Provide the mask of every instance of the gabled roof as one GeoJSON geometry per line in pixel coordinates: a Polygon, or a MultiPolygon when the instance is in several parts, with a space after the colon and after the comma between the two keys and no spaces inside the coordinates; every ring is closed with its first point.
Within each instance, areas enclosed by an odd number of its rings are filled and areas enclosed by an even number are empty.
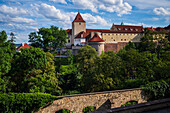
{"type": "Polygon", "coordinates": [[[75,18],[73,22],[85,22],[79,12],[78,13],[75,18]]]}
{"type": "Polygon", "coordinates": [[[75,38],[75,39],[80,38],[87,38],[85,37],[89,34],[87,33],[86,33],[83,31],[79,33],[75,38]]]}
{"type": "Polygon", "coordinates": [[[104,42],[104,40],[100,38],[98,34],[96,32],[95,35],[88,41],[91,42],[104,42]]]}
{"type": "Polygon", "coordinates": [[[66,31],[70,36],[72,33],[72,29],[67,29],[66,31]]]}
{"type": "Polygon", "coordinates": [[[145,28],[152,31],[155,31],[156,28],[150,27],[145,28]]]}
{"type": "Polygon", "coordinates": [[[30,48],[31,46],[29,44],[25,43],[23,44],[22,44],[18,47],[16,48],[19,49],[30,48]]]}

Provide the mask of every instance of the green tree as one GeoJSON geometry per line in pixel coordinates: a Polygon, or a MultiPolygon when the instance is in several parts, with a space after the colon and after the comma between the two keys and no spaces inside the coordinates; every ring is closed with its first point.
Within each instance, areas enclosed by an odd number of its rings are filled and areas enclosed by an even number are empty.
{"type": "Polygon", "coordinates": [[[125,76],[133,78],[149,79],[153,79],[153,77],[154,73],[152,69],[153,69],[152,67],[154,66],[154,62],[153,61],[157,62],[156,61],[157,59],[155,54],[151,54],[150,52],[146,52],[140,53],[136,50],[135,49],[131,49],[127,51],[120,52],[119,55],[122,59],[123,60],[123,64],[125,73],[125,76]]]}
{"type": "Polygon", "coordinates": [[[129,43],[123,48],[126,50],[132,49],[136,49],[136,46],[134,42],[129,41],[129,43]]]}
{"type": "Polygon", "coordinates": [[[20,54],[19,52],[14,58],[15,60],[13,61],[12,66],[13,67],[9,74],[10,77],[11,75],[11,81],[15,84],[13,88],[13,91],[18,92],[43,92],[55,94],[57,93],[58,89],[60,89],[58,86],[58,78],[56,75],[54,63],[54,57],[53,55],[49,53],[45,53],[45,52],[40,50],[40,48],[36,48],[32,47],[29,49],[22,49],[20,54]]]}
{"type": "Polygon", "coordinates": [[[95,49],[88,45],[87,45],[83,46],[83,47],[79,49],[77,56],[77,63],[78,69],[82,75],[81,81],[81,85],[83,92],[89,92],[93,91],[93,87],[95,74],[95,61],[97,57],[97,53],[95,49]]]}
{"type": "Polygon", "coordinates": [[[114,51],[107,51],[109,52],[102,53],[96,61],[96,74],[97,72],[96,76],[97,80],[96,84],[99,84],[97,85],[96,85],[96,89],[100,88],[100,90],[108,90],[113,88],[114,90],[119,84],[120,86],[120,84],[122,80],[122,62],[121,58],[114,53],[112,52],[114,51]]]}
{"type": "Polygon", "coordinates": [[[0,32],[0,93],[5,93],[9,91],[10,91],[10,87],[8,86],[10,86],[9,77],[6,77],[6,75],[11,69],[11,60],[13,56],[12,52],[11,51],[11,46],[10,41],[7,41],[7,35],[5,31],[1,31],[3,32],[0,32]]]}
{"type": "Polygon", "coordinates": [[[7,35],[5,31],[1,31],[3,32],[0,32],[0,76],[5,74],[8,73],[11,68],[11,62],[10,61],[13,55],[12,56],[11,50],[11,46],[9,41],[7,41],[7,35]]]}
{"type": "Polygon", "coordinates": [[[60,49],[65,46],[66,41],[67,43],[66,39],[68,38],[67,36],[67,32],[65,30],[59,29],[59,28],[55,26],[51,26],[51,28],[40,28],[38,32],[37,33],[35,32],[30,33],[29,36],[29,42],[33,43],[32,44],[32,46],[37,47],[43,48],[43,49],[46,53],[47,51],[54,52],[57,50],[55,49],[60,49]]]}

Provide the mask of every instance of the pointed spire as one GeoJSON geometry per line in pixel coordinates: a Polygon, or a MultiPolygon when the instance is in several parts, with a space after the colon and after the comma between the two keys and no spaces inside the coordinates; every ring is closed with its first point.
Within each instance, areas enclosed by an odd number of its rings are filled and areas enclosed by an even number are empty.
{"type": "Polygon", "coordinates": [[[82,17],[80,13],[78,11],[78,13],[75,18],[73,22],[85,22],[82,17]]]}
{"type": "Polygon", "coordinates": [[[124,25],[123,21],[122,20],[121,25],[124,25]]]}

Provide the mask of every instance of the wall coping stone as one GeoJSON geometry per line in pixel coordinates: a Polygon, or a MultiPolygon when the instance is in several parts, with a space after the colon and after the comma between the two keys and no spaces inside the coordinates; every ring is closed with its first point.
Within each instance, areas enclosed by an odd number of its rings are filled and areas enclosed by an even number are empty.
{"type": "Polygon", "coordinates": [[[123,92],[137,90],[143,90],[140,88],[135,88],[131,89],[127,89],[119,90],[108,91],[98,92],[88,93],[76,94],[72,95],[68,95],[58,96],[59,97],[73,97],[80,96],[93,95],[99,94],[112,93],[123,92]]]}

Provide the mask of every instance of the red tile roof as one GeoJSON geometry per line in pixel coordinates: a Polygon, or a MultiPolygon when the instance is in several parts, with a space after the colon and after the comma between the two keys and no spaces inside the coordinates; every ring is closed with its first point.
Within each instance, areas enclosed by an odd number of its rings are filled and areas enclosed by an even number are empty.
{"type": "Polygon", "coordinates": [[[85,22],[79,12],[78,13],[73,22],[85,22]]]}
{"type": "MultiPolygon", "coordinates": [[[[137,26],[123,25],[114,25],[116,28],[116,30],[104,29],[86,29],[86,36],[90,34],[91,32],[95,32],[110,33],[143,33],[144,28],[142,27],[144,26],[137,26]]],[[[72,34],[71,30],[72,31],[71,29],[67,29],[67,33],[70,34],[72,34]]]]}
{"type": "Polygon", "coordinates": [[[153,31],[155,31],[155,28],[151,27],[147,27],[146,29],[153,31]]]}
{"type": "Polygon", "coordinates": [[[86,33],[84,31],[80,32],[75,38],[77,39],[78,38],[86,38],[86,36],[90,33],[86,33]]]}
{"type": "Polygon", "coordinates": [[[150,27],[145,28],[152,31],[154,31],[158,32],[166,30],[166,27],[158,27],[156,28],[150,27]]]}
{"type": "Polygon", "coordinates": [[[70,36],[72,33],[72,29],[67,29],[66,31],[70,36]]]}
{"type": "Polygon", "coordinates": [[[31,46],[26,43],[25,42],[22,46],[22,44],[18,47],[16,48],[19,49],[30,48],[31,46]]]}
{"type": "Polygon", "coordinates": [[[104,40],[100,38],[98,34],[96,32],[95,35],[88,41],[91,42],[104,42],[104,40]]]}

